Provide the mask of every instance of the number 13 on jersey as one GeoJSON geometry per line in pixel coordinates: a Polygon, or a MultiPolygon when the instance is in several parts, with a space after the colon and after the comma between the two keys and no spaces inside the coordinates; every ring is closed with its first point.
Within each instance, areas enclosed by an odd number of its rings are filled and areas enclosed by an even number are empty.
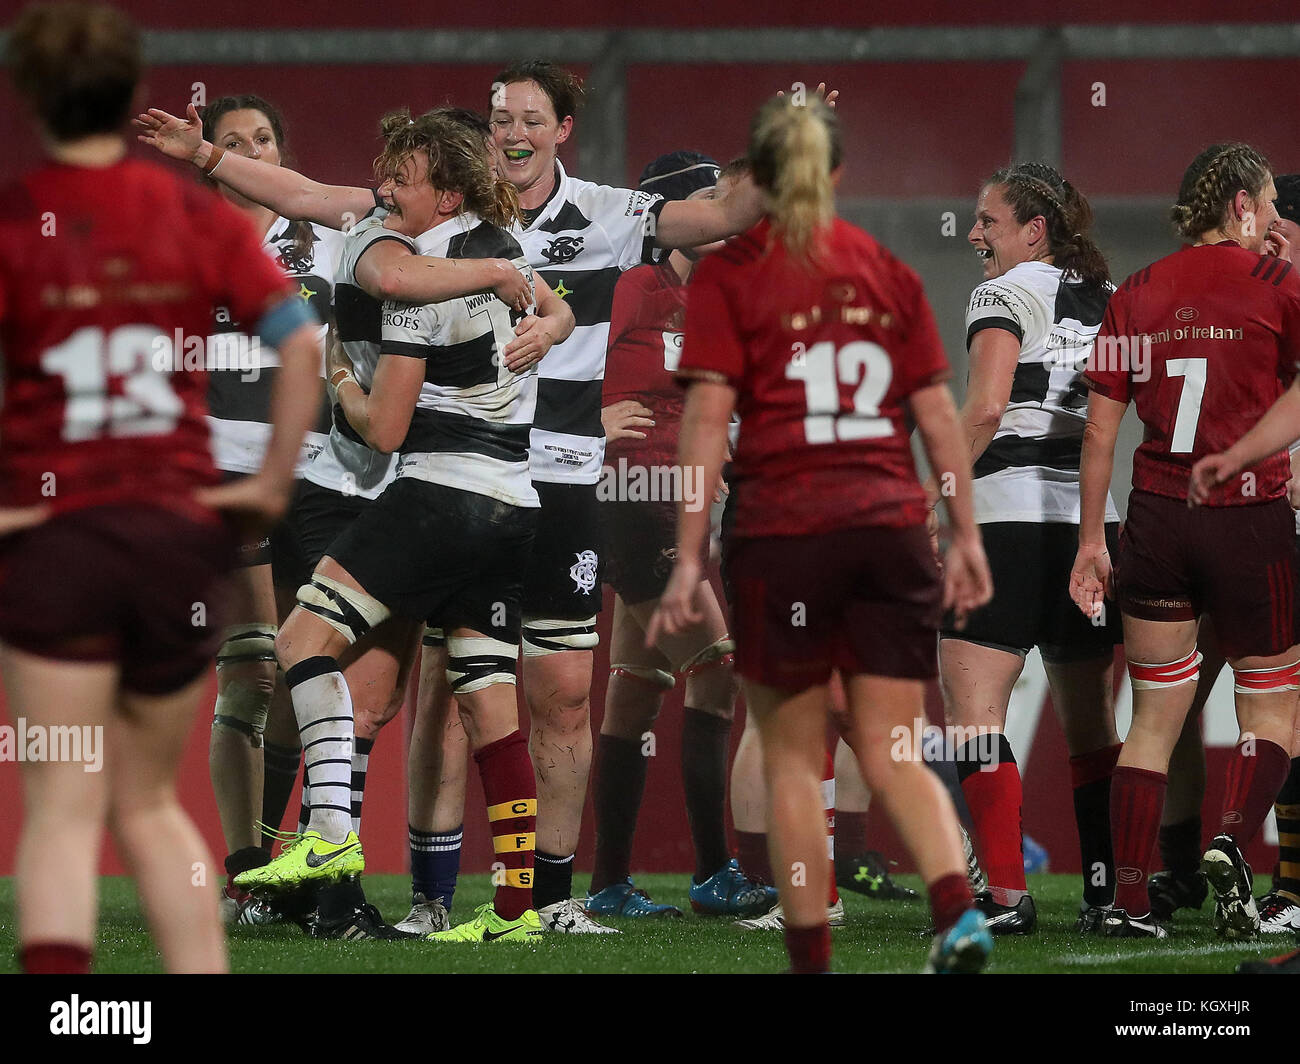
{"type": "Polygon", "coordinates": [[[820,342],[807,347],[801,341],[794,344],[792,357],[785,370],[785,378],[804,382],[807,415],[804,419],[806,440],[810,445],[890,437],[895,432],[891,420],[880,415],[880,407],[892,380],[892,364],[888,354],[880,345],[867,341],[855,341],[838,348],[832,342],[820,342]],[[854,387],[852,411],[841,411],[840,384],[854,387]]]}

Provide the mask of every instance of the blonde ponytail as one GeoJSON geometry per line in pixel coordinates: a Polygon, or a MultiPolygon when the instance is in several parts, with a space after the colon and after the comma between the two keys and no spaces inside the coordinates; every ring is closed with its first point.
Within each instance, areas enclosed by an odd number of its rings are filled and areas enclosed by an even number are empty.
{"type": "Polygon", "coordinates": [[[749,153],[756,182],[771,194],[772,204],[770,215],[775,236],[782,242],[792,259],[810,261],[815,255],[818,232],[830,224],[834,216],[834,192],[830,174],[839,161],[838,129],[831,109],[818,98],[800,105],[782,97],[770,101],[760,110],[754,122],[749,153]]]}
{"type": "Polygon", "coordinates": [[[481,212],[481,217],[493,224],[507,229],[516,221],[522,222],[522,215],[516,187],[508,180],[496,179],[491,190],[491,207],[481,212]]]}

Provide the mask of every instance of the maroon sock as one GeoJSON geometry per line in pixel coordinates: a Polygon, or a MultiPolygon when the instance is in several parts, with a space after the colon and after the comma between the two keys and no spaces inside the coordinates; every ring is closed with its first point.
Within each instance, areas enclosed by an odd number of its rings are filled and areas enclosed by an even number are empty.
{"type": "Polygon", "coordinates": [[[696,861],[695,882],[703,882],[727,866],[731,856],[727,842],[725,815],[728,759],[731,720],[685,705],[683,712],[681,759],[682,784],[696,861]]]}
{"type": "Polygon", "coordinates": [[[936,933],[943,933],[953,926],[965,911],[972,907],[973,899],[968,880],[965,874],[952,873],[941,877],[928,885],[933,924],[936,933]]]}
{"type": "Polygon", "coordinates": [[[1202,822],[1197,814],[1183,821],[1171,824],[1162,824],[1158,836],[1158,846],[1164,868],[1181,877],[1190,876],[1198,870],[1202,852],[1202,822]]]}
{"type": "Polygon", "coordinates": [[[867,827],[869,812],[847,811],[837,807],[835,815],[835,846],[836,854],[845,858],[858,858],[869,850],[867,827]]]}
{"type": "Polygon", "coordinates": [[[987,875],[994,899],[1002,904],[1014,904],[1015,898],[1000,891],[1027,892],[1022,845],[1022,785],[1014,755],[1004,735],[997,733],[995,746],[988,736],[980,736],[964,745],[959,752],[957,766],[962,789],[973,823],[980,861],[987,875]]]}
{"type": "Polygon", "coordinates": [[[504,874],[495,892],[494,907],[497,915],[506,920],[515,920],[533,905],[532,892],[536,821],[536,781],[526,739],[518,729],[511,734],[484,747],[475,753],[488,811],[495,860],[504,866],[504,874]]]}
{"type": "Polygon", "coordinates": [[[90,949],[82,945],[69,943],[36,943],[24,945],[20,951],[20,963],[23,971],[28,974],[90,974],[92,954],[90,949]]]}
{"type": "Polygon", "coordinates": [[[1103,906],[1111,904],[1114,890],[1113,859],[1110,824],[1110,799],[1111,777],[1123,744],[1118,744],[1069,758],[1075,816],[1080,846],[1084,901],[1090,906],[1103,906]]]}
{"type": "Polygon", "coordinates": [[[806,928],[796,928],[786,925],[784,932],[785,943],[790,960],[792,974],[819,974],[829,971],[831,944],[829,924],[823,923],[817,926],[806,928]]]}
{"type": "Polygon", "coordinates": [[[1158,833],[1167,785],[1167,774],[1132,767],[1116,766],[1111,780],[1110,813],[1116,871],[1116,891],[1114,904],[1132,916],[1145,916],[1151,911],[1146,885],[1150,862],[1158,833]]]}
{"type": "Polygon", "coordinates": [[[1265,819],[1289,773],[1290,761],[1288,751],[1267,739],[1250,739],[1234,747],[1228,767],[1226,788],[1219,832],[1231,835],[1241,847],[1250,842],[1265,819]]]}
{"type": "Polygon", "coordinates": [[[747,878],[759,884],[770,886],[775,885],[770,863],[766,833],[746,832],[736,831],[738,858],[741,869],[747,878]]]}
{"type": "Polygon", "coordinates": [[[596,822],[594,867],[590,890],[593,894],[611,885],[625,882],[630,873],[630,863],[634,835],[645,786],[648,760],[643,754],[640,741],[601,734],[598,738],[593,787],[593,802],[596,822]]]}

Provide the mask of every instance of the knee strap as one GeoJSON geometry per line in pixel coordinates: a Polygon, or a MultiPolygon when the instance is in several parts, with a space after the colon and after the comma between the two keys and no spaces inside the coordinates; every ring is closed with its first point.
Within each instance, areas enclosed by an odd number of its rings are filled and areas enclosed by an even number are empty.
{"type": "Polygon", "coordinates": [[[625,664],[611,664],[609,671],[610,676],[619,676],[634,679],[646,684],[658,690],[666,691],[674,688],[676,681],[671,673],[654,667],[625,664]]]}
{"type": "Polygon", "coordinates": [[[1234,669],[1234,694],[1263,694],[1300,689],[1300,661],[1286,665],[1264,669],[1242,670],[1234,669]]]}
{"type": "Polygon", "coordinates": [[[275,625],[259,623],[227,627],[223,635],[223,641],[217,652],[216,659],[217,667],[245,662],[276,662],[276,656],[274,644],[278,629],[275,625]]]}
{"type": "Polygon", "coordinates": [[[422,639],[422,646],[434,649],[440,649],[445,647],[447,642],[444,629],[440,627],[426,626],[422,639]]]}
{"type": "Polygon", "coordinates": [[[1198,650],[1194,649],[1184,657],[1171,662],[1160,664],[1145,664],[1128,661],[1128,668],[1133,688],[1137,690],[1156,690],[1172,688],[1190,682],[1195,683],[1198,679],[1202,655],[1198,650]]]}
{"type": "Polygon", "coordinates": [[[685,662],[679,671],[683,676],[688,678],[706,669],[722,666],[732,666],[734,662],[735,641],[728,636],[724,636],[700,651],[685,662]]]}
{"type": "MultiPolygon", "coordinates": [[[[272,692],[259,682],[249,683],[227,680],[224,690],[219,691],[214,707],[213,723],[238,732],[248,737],[253,747],[260,747],[267,720],[272,692]]],[[[275,626],[263,624],[231,626],[227,629],[216,659],[218,669],[232,665],[251,662],[275,662],[275,626]]]]}
{"type": "Polygon", "coordinates": [[[309,582],[298,589],[297,600],[302,607],[320,617],[347,638],[350,643],[355,643],[392,614],[389,609],[366,592],[351,588],[334,579],[314,574],[309,582]]]}

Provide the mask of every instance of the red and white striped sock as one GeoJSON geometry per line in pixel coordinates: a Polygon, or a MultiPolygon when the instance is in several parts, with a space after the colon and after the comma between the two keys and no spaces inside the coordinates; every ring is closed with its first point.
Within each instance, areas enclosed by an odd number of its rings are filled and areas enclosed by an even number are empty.
{"type": "Polygon", "coordinates": [[[835,832],[835,775],[833,754],[829,749],[826,754],[822,787],[827,829],[827,849],[830,866],[830,885],[828,906],[833,906],[840,900],[835,878],[834,846],[835,832]]]}

